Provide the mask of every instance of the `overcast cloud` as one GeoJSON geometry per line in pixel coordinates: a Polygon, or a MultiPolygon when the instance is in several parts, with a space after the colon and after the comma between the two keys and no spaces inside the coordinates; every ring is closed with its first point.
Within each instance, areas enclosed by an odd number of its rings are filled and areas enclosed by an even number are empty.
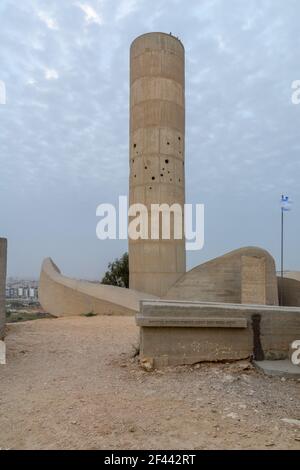
{"type": "Polygon", "coordinates": [[[300,2],[296,0],[158,0],[0,0],[0,80],[6,81],[7,105],[0,105],[0,235],[9,238],[9,275],[37,277],[44,257],[51,256],[67,275],[84,278],[99,278],[111,259],[122,254],[127,248],[127,242],[96,240],[96,206],[103,202],[116,202],[119,195],[128,193],[128,144],[129,46],[135,37],[148,31],[163,31],[180,37],[186,48],[186,186],[187,202],[204,203],[206,208],[205,245],[204,250],[188,255],[189,267],[241,246],[258,245],[268,249],[279,262],[280,247],[280,195],[285,192],[294,198],[294,210],[286,216],[286,268],[300,269],[299,235],[300,231],[300,107],[291,103],[291,83],[300,77],[300,2]]]}

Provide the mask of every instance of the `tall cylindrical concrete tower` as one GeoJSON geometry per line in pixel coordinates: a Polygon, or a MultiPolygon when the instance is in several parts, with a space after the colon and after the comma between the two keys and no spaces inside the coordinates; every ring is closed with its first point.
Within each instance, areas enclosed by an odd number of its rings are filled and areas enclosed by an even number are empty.
{"type": "MultiPolygon", "coordinates": [[[[180,204],[183,214],[185,198],[184,159],[185,131],[185,77],[184,48],[181,42],[171,34],[159,33],[150,33],[140,36],[132,42],[130,53],[130,204],[142,203],[146,206],[150,215],[151,204],[180,204]]],[[[181,240],[173,236],[175,231],[171,230],[171,239],[163,239],[161,231],[157,240],[147,239],[129,240],[129,257],[130,287],[142,291],[162,297],[168,290],[186,271],[185,246],[184,234],[181,240]]],[[[151,225],[149,220],[149,237],[151,225]]],[[[181,221],[183,227],[183,215],[181,221]]]]}

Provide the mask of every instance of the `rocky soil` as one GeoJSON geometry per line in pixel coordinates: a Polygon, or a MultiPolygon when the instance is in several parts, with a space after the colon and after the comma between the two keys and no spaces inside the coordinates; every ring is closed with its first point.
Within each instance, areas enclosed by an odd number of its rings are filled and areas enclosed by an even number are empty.
{"type": "Polygon", "coordinates": [[[223,364],[206,364],[165,369],[161,371],[147,372],[141,369],[134,355],[134,347],[138,342],[138,331],[133,318],[113,317],[74,317],[58,319],[45,319],[9,325],[6,343],[8,352],[7,365],[0,367],[0,449],[248,449],[300,449],[300,382],[266,377],[252,368],[249,363],[223,364]]]}

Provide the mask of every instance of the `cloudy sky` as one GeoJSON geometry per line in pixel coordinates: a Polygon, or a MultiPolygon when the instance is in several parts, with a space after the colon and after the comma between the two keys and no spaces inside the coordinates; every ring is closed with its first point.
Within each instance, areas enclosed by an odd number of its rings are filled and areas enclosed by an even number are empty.
{"type": "Polygon", "coordinates": [[[280,215],[279,200],[282,193],[290,194],[294,201],[294,211],[286,215],[286,268],[300,269],[300,107],[291,103],[291,83],[300,78],[300,4],[299,0],[120,0],[0,0],[0,79],[6,83],[7,105],[0,105],[0,235],[9,238],[9,276],[38,277],[43,257],[51,256],[64,273],[76,277],[92,279],[100,277],[111,259],[122,254],[128,248],[125,241],[98,241],[95,234],[97,205],[103,202],[116,203],[119,195],[128,193],[128,106],[129,46],[135,37],[148,31],[163,31],[180,37],[186,48],[186,202],[205,203],[205,249],[188,255],[189,267],[241,246],[256,245],[269,249],[279,263],[280,245],[280,215]]]}

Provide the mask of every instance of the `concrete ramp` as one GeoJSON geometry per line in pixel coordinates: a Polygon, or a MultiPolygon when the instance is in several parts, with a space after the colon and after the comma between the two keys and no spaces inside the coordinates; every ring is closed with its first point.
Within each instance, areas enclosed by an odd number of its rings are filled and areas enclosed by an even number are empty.
{"type": "Polygon", "coordinates": [[[51,258],[46,258],[42,264],[39,287],[39,300],[43,308],[49,313],[58,317],[62,316],[87,314],[91,312],[102,315],[133,315],[139,311],[139,301],[145,299],[155,299],[155,296],[129,289],[76,280],[62,275],[60,271],[51,258]]]}

